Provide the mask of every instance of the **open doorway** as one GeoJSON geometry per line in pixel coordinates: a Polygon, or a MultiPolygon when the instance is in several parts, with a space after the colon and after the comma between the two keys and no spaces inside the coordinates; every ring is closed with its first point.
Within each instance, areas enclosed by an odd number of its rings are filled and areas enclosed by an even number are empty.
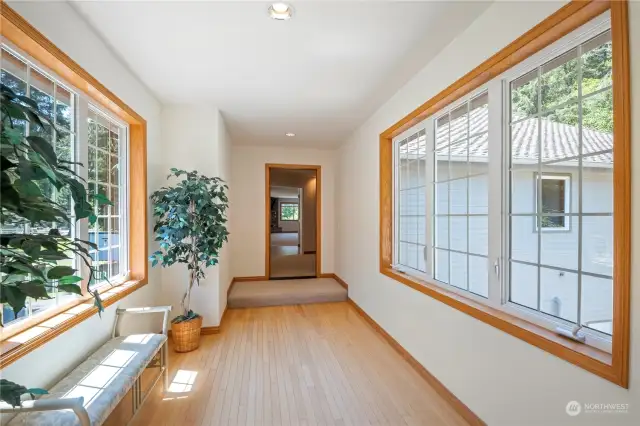
{"type": "Polygon", "coordinates": [[[318,277],[320,272],[320,192],[321,170],[320,166],[266,164],[266,237],[266,274],[269,279],[300,278],[318,277]]]}

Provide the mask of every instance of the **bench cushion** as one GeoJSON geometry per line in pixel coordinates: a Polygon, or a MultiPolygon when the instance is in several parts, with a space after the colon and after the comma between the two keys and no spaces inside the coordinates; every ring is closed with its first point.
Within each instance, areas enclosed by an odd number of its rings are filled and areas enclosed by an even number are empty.
{"type": "MultiPolygon", "coordinates": [[[[140,334],[115,338],[107,342],[80,365],[49,390],[49,394],[42,398],[67,398],[83,396],[85,409],[87,410],[92,425],[101,425],[126,394],[167,339],[164,334],[140,334]]],[[[77,417],[72,410],[60,410],[59,411],[24,413],[17,415],[8,425],[69,426],[80,425],[77,417]]]]}

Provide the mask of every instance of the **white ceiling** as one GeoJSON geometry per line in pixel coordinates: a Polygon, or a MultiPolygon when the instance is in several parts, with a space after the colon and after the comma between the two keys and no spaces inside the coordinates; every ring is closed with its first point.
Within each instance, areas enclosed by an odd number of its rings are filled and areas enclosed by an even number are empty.
{"type": "Polygon", "coordinates": [[[267,16],[268,2],[238,1],[85,1],[72,3],[117,54],[162,103],[205,103],[214,105],[222,111],[234,143],[248,145],[280,145],[329,148],[340,144],[372,113],[482,12],[489,3],[450,1],[431,2],[331,1],[294,1],[295,15],[291,21],[274,21],[267,16]],[[284,137],[285,132],[296,132],[296,138],[284,137]]]}

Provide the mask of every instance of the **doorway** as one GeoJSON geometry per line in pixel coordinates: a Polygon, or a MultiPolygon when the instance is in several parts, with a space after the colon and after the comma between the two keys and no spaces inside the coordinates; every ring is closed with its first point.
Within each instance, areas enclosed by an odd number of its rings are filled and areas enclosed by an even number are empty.
{"type": "Polygon", "coordinates": [[[321,166],[277,164],[266,164],[265,200],[266,204],[266,224],[265,247],[266,251],[265,270],[268,279],[311,278],[320,276],[321,250],[320,226],[321,222],[321,166]]]}

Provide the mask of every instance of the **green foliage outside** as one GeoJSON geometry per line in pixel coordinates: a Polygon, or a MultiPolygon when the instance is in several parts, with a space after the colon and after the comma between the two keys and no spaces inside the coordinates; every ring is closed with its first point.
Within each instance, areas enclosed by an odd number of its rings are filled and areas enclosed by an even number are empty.
{"type": "Polygon", "coordinates": [[[281,204],[281,220],[286,221],[297,221],[299,217],[299,208],[297,204],[281,204]]]}
{"type": "Polygon", "coordinates": [[[154,230],[156,234],[155,241],[159,241],[160,249],[151,255],[152,266],[159,264],[166,267],[179,263],[186,264],[189,272],[189,279],[181,303],[182,313],[171,322],[176,323],[193,319],[199,316],[190,309],[190,299],[193,285],[205,278],[205,268],[218,264],[219,251],[228,238],[226,211],[228,207],[228,199],[226,195],[227,186],[221,178],[210,178],[200,174],[196,171],[187,172],[173,167],[167,179],[184,177],[174,186],[161,188],[152,194],[153,214],[156,219],[154,230]]]}
{"type": "Polygon", "coordinates": [[[513,120],[532,116],[538,112],[538,103],[539,95],[542,108],[542,117],[551,121],[577,126],[579,119],[577,98],[578,94],[578,84],[582,84],[582,97],[608,87],[609,89],[585,99],[582,103],[583,127],[606,133],[613,133],[613,100],[611,87],[612,81],[612,57],[611,44],[610,42],[582,54],[582,79],[580,83],[578,68],[578,57],[574,58],[553,69],[543,72],[539,85],[537,76],[525,84],[512,90],[512,112],[513,120]]]}

